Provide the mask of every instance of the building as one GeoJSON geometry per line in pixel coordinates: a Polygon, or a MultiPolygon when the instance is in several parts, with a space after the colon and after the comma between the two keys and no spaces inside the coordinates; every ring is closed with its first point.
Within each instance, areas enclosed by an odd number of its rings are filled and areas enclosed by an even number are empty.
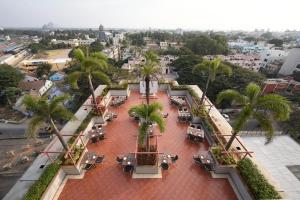
{"type": "Polygon", "coordinates": [[[28,93],[32,95],[36,95],[41,96],[45,94],[52,86],[53,85],[52,81],[48,80],[35,80],[33,81],[24,81],[20,82],[18,87],[23,90],[23,91],[28,93]]]}
{"type": "Polygon", "coordinates": [[[64,80],[64,77],[65,75],[59,72],[56,72],[56,73],[50,76],[49,79],[49,80],[54,81],[60,81],[64,80]]]}
{"type": "Polygon", "coordinates": [[[300,93],[300,82],[293,80],[293,78],[291,77],[287,77],[285,78],[268,79],[263,83],[265,84],[262,93],[264,94],[280,92],[299,93],[300,93]]]}
{"type": "Polygon", "coordinates": [[[260,54],[261,60],[261,67],[264,68],[270,63],[275,61],[278,60],[285,60],[288,54],[287,51],[275,49],[268,49],[264,51],[263,50],[260,54]]]}
{"type": "Polygon", "coordinates": [[[279,74],[287,76],[293,74],[294,71],[299,71],[300,69],[300,48],[295,48],[291,49],[286,59],[286,60],[279,71],[279,74]]]}
{"type": "Polygon", "coordinates": [[[167,50],[169,46],[168,42],[160,42],[160,49],[166,50],[166,48],[167,50]]]}
{"type": "Polygon", "coordinates": [[[52,67],[51,71],[59,71],[69,66],[69,62],[71,61],[71,58],[58,58],[54,59],[39,59],[23,60],[21,64],[20,68],[25,71],[31,72],[35,71],[38,65],[46,63],[51,65],[52,67]]]}

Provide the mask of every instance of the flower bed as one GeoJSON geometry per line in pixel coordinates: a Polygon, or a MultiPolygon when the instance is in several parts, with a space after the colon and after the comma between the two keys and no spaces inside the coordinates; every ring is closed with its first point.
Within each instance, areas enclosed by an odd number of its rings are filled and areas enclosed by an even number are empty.
{"type": "Polygon", "coordinates": [[[43,173],[40,177],[30,188],[25,195],[24,200],[39,200],[42,196],[44,192],[45,191],[55,175],[56,175],[60,168],[61,164],[61,162],[59,161],[57,162],[51,163],[51,164],[47,166],[47,167],[43,173]]]}
{"type": "Polygon", "coordinates": [[[243,179],[247,184],[255,198],[256,199],[279,199],[281,198],[279,194],[275,189],[267,180],[262,174],[257,167],[250,159],[246,158],[238,162],[238,169],[243,179]]]}

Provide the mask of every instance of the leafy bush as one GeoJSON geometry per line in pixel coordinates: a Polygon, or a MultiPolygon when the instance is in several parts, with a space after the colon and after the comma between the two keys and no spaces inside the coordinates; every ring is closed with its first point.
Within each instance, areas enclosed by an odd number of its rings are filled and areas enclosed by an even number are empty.
{"type": "Polygon", "coordinates": [[[39,200],[50,183],[54,177],[57,173],[60,168],[60,166],[61,162],[56,162],[54,163],[50,163],[52,164],[48,165],[44,172],[43,172],[41,176],[29,189],[25,195],[24,200],[39,200]]]}
{"type": "Polygon", "coordinates": [[[275,189],[266,179],[261,173],[257,167],[250,159],[246,158],[238,162],[238,168],[242,177],[247,184],[255,198],[256,199],[279,199],[281,198],[277,191],[275,189]]]}
{"type": "Polygon", "coordinates": [[[83,145],[76,145],[74,148],[72,154],[71,152],[72,156],[72,160],[71,158],[66,158],[68,159],[64,160],[63,164],[66,165],[72,165],[73,163],[73,159],[75,163],[78,161],[81,155],[84,150],[84,149],[83,145]]]}
{"type": "Polygon", "coordinates": [[[225,165],[235,165],[236,163],[236,162],[232,156],[233,155],[228,155],[222,154],[222,151],[221,147],[213,147],[212,150],[212,152],[215,157],[220,164],[225,165]]]}

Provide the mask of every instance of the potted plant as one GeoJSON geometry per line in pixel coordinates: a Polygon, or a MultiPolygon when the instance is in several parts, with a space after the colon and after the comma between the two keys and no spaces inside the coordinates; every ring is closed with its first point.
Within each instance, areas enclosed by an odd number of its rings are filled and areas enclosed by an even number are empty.
{"type": "Polygon", "coordinates": [[[149,129],[155,122],[162,133],[165,129],[165,123],[162,116],[158,111],[162,111],[162,105],[158,103],[153,103],[151,104],[144,104],[132,107],[128,112],[130,116],[134,114],[139,117],[140,121],[137,150],[137,160],[136,173],[148,174],[151,173],[158,173],[158,164],[157,166],[158,157],[157,146],[150,143],[150,133],[149,129]]]}

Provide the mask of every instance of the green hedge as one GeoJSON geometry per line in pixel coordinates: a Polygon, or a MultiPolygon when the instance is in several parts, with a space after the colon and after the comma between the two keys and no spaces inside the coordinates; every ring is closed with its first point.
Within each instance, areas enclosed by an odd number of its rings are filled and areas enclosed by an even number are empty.
{"type": "Polygon", "coordinates": [[[281,199],[281,197],[277,191],[275,190],[274,186],[271,185],[261,173],[257,167],[250,159],[246,158],[238,162],[238,168],[242,177],[247,184],[255,198],[256,199],[281,199]]]}
{"type": "Polygon", "coordinates": [[[60,168],[60,162],[56,162],[47,166],[47,167],[44,171],[40,177],[29,189],[25,195],[24,200],[39,200],[48,186],[52,180],[53,178],[57,173],[60,168]]]}

